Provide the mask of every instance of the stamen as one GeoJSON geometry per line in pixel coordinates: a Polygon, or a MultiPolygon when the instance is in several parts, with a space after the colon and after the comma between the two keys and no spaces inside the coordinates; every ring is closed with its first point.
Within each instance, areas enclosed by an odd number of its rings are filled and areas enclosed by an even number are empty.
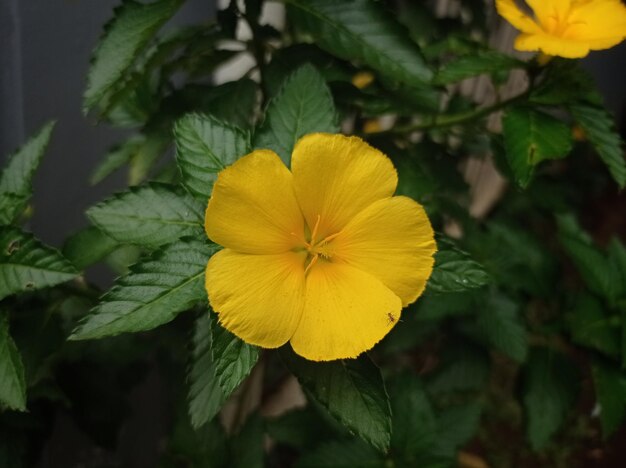
{"type": "Polygon", "coordinates": [[[311,242],[310,240],[311,245],[315,245],[315,239],[317,235],[317,233],[319,226],[321,217],[318,213],[316,222],[311,235],[311,242]]]}
{"type": "Polygon", "coordinates": [[[305,270],[304,274],[306,275],[311,268],[317,263],[319,256],[318,254],[315,254],[305,269],[305,270]]]}

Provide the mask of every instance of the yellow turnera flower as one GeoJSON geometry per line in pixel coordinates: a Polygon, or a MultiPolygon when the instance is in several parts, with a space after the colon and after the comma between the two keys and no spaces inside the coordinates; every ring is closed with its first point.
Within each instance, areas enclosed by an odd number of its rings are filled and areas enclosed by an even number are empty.
{"type": "Polygon", "coordinates": [[[248,343],[268,348],[278,347],[289,341],[296,353],[310,360],[320,361],[354,357],[371,348],[387,334],[398,321],[402,307],[414,302],[423,291],[433,267],[433,255],[436,250],[432,227],[422,206],[408,197],[393,196],[397,183],[397,173],[388,157],[358,138],[319,133],[307,135],[297,142],[293,152],[291,173],[274,151],[257,150],[239,160],[218,175],[206,213],[205,227],[209,238],[226,248],[210,258],[206,272],[206,286],[210,303],[223,326],[248,343]]]}
{"type": "Polygon", "coordinates": [[[522,51],[540,51],[544,54],[569,58],[580,58],[586,56],[590,50],[608,49],[620,43],[626,36],[626,8],[620,0],[525,0],[534,13],[534,19],[524,13],[513,0],[496,0],[496,6],[499,13],[521,32],[515,42],[515,49],[522,51]]]}

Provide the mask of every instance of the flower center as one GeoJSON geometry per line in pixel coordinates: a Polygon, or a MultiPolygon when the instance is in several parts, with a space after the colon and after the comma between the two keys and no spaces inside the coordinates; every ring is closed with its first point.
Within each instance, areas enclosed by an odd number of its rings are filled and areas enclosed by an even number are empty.
{"type": "Polygon", "coordinates": [[[339,233],[332,234],[318,241],[317,239],[318,230],[320,222],[320,215],[318,215],[315,225],[311,232],[310,241],[304,241],[304,247],[308,253],[306,261],[305,274],[321,259],[330,262],[334,252],[331,242],[339,233]]]}

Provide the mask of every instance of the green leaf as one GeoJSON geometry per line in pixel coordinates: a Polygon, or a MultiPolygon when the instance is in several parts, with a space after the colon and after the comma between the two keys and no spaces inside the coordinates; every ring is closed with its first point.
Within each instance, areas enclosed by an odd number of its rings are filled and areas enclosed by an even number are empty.
{"type": "Polygon", "coordinates": [[[604,438],[606,439],[620,427],[626,414],[626,376],[617,368],[602,360],[597,359],[592,362],[592,373],[596,395],[596,399],[600,406],[600,419],[604,438]]]}
{"type": "Polygon", "coordinates": [[[96,263],[101,260],[116,249],[119,244],[114,240],[95,227],[91,226],[78,232],[66,240],[62,250],[63,254],[77,269],[82,270],[96,263]]]}
{"type": "Polygon", "coordinates": [[[438,251],[435,256],[435,266],[432,274],[428,282],[428,290],[442,293],[459,292],[482,287],[490,282],[491,278],[481,265],[470,258],[469,254],[457,249],[438,251]]]}
{"type": "Polygon", "coordinates": [[[347,440],[338,440],[323,443],[310,452],[306,453],[299,459],[295,465],[296,468],[381,468],[388,466],[379,453],[359,439],[351,439],[347,440]]]}
{"type": "Polygon", "coordinates": [[[258,113],[258,85],[253,81],[249,79],[242,79],[235,81],[226,83],[211,89],[204,93],[202,107],[208,113],[222,121],[242,129],[249,129],[258,113]]]}
{"type": "Polygon", "coordinates": [[[162,0],[147,4],[143,4],[133,0],[125,0],[121,5],[115,9],[115,16],[105,27],[105,31],[92,57],[92,63],[87,76],[87,86],[84,96],[84,107],[87,111],[100,103],[104,97],[118,85],[137,57],[160,28],[177,10],[183,0],[162,0]]]}
{"type": "Polygon", "coordinates": [[[254,139],[254,147],[272,149],[280,156],[286,164],[290,164],[291,154],[297,140],[308,133],[321,132],[336,133],[339,129],[337,123],[337,117],[331,94],[322,76],[313,66],[308,64],[299,68],[287,78],[277,96],[270,101],[266,114],[266,118],[254,139]]]}
{"type": "Polygon", "coordinates": [[[574,343],[597,350],[611,357],[619,357],[621,352],[620,337],[617,329],[612,326],[610,317],[605,311],[601,302],[593,296],[587,293],[582,293],[578,298],[572,311],[567,317],[567,323],[574,343]]]}
{"type": "Polygon", "coordinates": [[[407,374],[396,378],[391,383],[389,389],[392,396],[391,400],[393,419],[393,426],[391,442],[391,452],[408,466],[422,466],[418,461],[426,455],[437,441],[437,423],[432,406],[420,380],[415,376],[407,374]]]}
{"type": "Polygon", "coordinates": [[[32,234],[23,232],[16,228],[0,226],[0,299],[15,293],[34,290],[56,285],[70,280],[78,274],[75,269],[56,249],[44,245],[34,238],[32,234]]]}
{"type": "Polygon", "coordinates": [[[428,392],[432,395],[439,395],[443,393],[473,391],[481,389],[485,385],[489,372],[489,358],[484,349],[453,336],[453,341],[447,344],[442,354],[439,367],[427,381],[426,385],[428,392]]]}
{"type": "Polygon", "coordinates": [[[190,113],[175,123],[174,129],[177,151],[177,163],[182,174],[184,185],[193,193],[205,201],[210,197],[214,183],[219,172],[242,156],[246,155],[250,150],[250,138],[248,133],[224,123],[211,116],[190,113]]]}
{"type": "Polygon", "coordinates": [[[334,0],[288,0],[293,22],[312,36],[320,47],[341,58],[360,62],[375,70],[382,76],[394,81],[412,85],[425,83],[431,80],[433,74],[426,64],[418,46],[410,40],[406,29],[395,21],[380,3],[369,0],[350,0],[338,2],[334,0]]]}
{"type": "Polygon", "coordinates": [[[576,369],[566,357],[554,351],[542,348],[534,348],[530,353],[528,361],[523,374],[523,402],[527,417],[527,425],[526,432],[532,449],[537,451],[545,447],[551,438],[561,426],[576,397],[578,390],[578,378],[576,369]]]}
{"type": "Polygon", "coordinates": [[[519,316],[519,306],[510,299],[501,294],[492,294],[489,300],[488,307],[479,312],[478,321],[478,325],[492,346],[518,362],[524,362],[527,356],[528,348],[527,332],[519,316]]]}
{"type": "Polygon", "coordinates": [[[174,241],[184,236],[190,236],[200,239],[205,237],[203,223],[205,207],[194,198],[170,185],[155,183],[150,183],[140,187],[132,187],[128,191],[119,193],[87,210],[87,215],[94,224],[109,236],[121,243],[129,243],[154,248],[174,241]]]}
{"type": "Polygon", "coordinates": [[[436,452],[451,458],[455,457],[457,450],[466,444],[475,436],[479,427],[483,406],[479,403],[474,402],[469,404],[452,406],[445,409],[439,414],[437,423],[439,427],[436,452]]]}
{"type": "Polygon", "coordinates": [[[313,362],[302,359],[285,346],[281,350],[281,355],[287,366],[314,400],[328,410],[331,415],[350,430],[383,452],[389,447],[391,432],[391,414],[388,397],[380,371],[366,355],[353,360],[326,362],[313,362]]]}
{"type": "Polygon", "coordinates": [[[581,103],[570,106],[570,110],[574,118],[583,129],[587,137],[609,170],[613,178],[621,189],[626,186],[626,162],[624,159],[624,151],[623,142],[615,129],[615,122],[608,112],[604,108],[588,104],[581,103]]]}
{"type": "Polygon", "coordinates": [[[609,300],[612,294],[612,279],[611,268],[608,261],[600,251],[592,245],[591,240],[587,234],[583,232],[572,215],[561,215],[557,217],[557,222],[559,230],[559,239],[562,245],[573,261],[588,287],[594,292],[609,300]]]}
{"type": "Polygon", "coordinates": [[[192,362],[189,374],[189,413],[192,425],[196,430],[214,418],[217,414],[225,401],[226,397],[219,384],[216,374],[216,370],[212,355],[212,330],[211,319],[208,313],[203,313],[196,321],[193,335],[192,362]]]}
{"type": "Polygon", "coordinates": [[[198,241],[188,239],[170,245],[154,253],[146,260],[132,266],[129,274],[118,279],[112,289],[103,296],[100,303],[79,324],[69,338],[73,340],[96,339],[122,333],[149,330],[173,320],[179,313],[188,309],[197,303],[206,301],[206,293],[204,287],[204,273],[208,260],[217,248],[198,241]]]}
{"type": "Polygon", "coordinates": [[[21,357],[17,348],[9,333],[8,319],[4,314],[0,314],[0,407],[5,406],[11,409],[25,411],[26,409],[26,392],[25,373],[21,357]]]}
{"type": "Polygon", "coordinates": [[[24,209],[32,193],[32,179],[48,144],[54,127],[55,122],[49,122],[42,127],[36,135],[31,138],[18,150],[11,156],[7,165],[0,175],[0,224],[10,224],[24,209]]]}
{"type": "Polygon", "coordinates": [[[544,160],[564,158],[570,152],[573,142],[570,128],[566,124],[547,114],[527,107],[513,107],[506,112],[503,121],[503,133],[507,158],[517,183],[522,187],[526,187],[531,179],[535,166],[544,160]]]}
{"type": "Polygon", "coordinates": [[[269,436],[278,443],[290,446],[300,450],[305,450],[311,446],[328,439],[335,435],[322,418],[312,407],[308,407],[292,410],[275,418],[271,418],[267,420],[267,428],[269,436]]]}
{"type": "Polygon", "coordinates": [[[481,51],[475,55],[465,55],[453,61],[446,64],[440,69],[433,81],[438,84],[445,85],[458,82],[466,78],[488,73],[493,73],[505,71],[517,68],[525,68],[526,64],[521,61],[504,54],[494,51],[481,51]]]}
{"type": "Polygon", "coordinates": [[[611,297],[615,300],[626,299],[626,247],[618,240],[614,237],[609,244],[608,251],[608,260],[610,265],[611,275],[611,297]]]}
{"type": "Polygon", "coordinates": [[[215,365],[215,372],[224,394],[228,397],[250,373],[257,361],[259,356],[259,349],[246,343],[225,329],[218,323],[216,318],[212,319],[212,351],[213,361],[215,365]]]}
{"type": "Polygon", "coordinates": [[[116,146],[109,151],[101,162],[96,166],[90,178],[90,182],[92,185],[96,185],[125,164],[129,163],[132,158],[140,151],[145,139],[141,137],[134,137],[127,140],[121,144],[116,146]]]}

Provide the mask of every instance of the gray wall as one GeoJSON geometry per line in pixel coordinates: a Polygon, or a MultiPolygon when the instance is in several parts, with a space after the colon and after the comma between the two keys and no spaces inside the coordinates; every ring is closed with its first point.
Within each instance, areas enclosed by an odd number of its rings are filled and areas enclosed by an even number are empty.
{"type": "MultiPolygon", "coordinates": [[[[101,33],[103,24],[112,16],[112,10],[120,0],[0,0],[0,121],[0,160],[2,160],[45,122],[51,119],[58,121],[50,146],[35,180],[34,214],[29,228],[45,241],[58,246],[68,234],[85,225],[84,209],[124,184],[121,175],[95,187],[90,187],[86,179],[109,147],[123,137],[122,132],[103,125],[96,126],[93,118],[82,116],[81,100],[91,52],[101,33]]],[[[189,0],[172,21],[176,25],[193,23],[214,17],[214,1],[200,0],[189,0]]]]}

